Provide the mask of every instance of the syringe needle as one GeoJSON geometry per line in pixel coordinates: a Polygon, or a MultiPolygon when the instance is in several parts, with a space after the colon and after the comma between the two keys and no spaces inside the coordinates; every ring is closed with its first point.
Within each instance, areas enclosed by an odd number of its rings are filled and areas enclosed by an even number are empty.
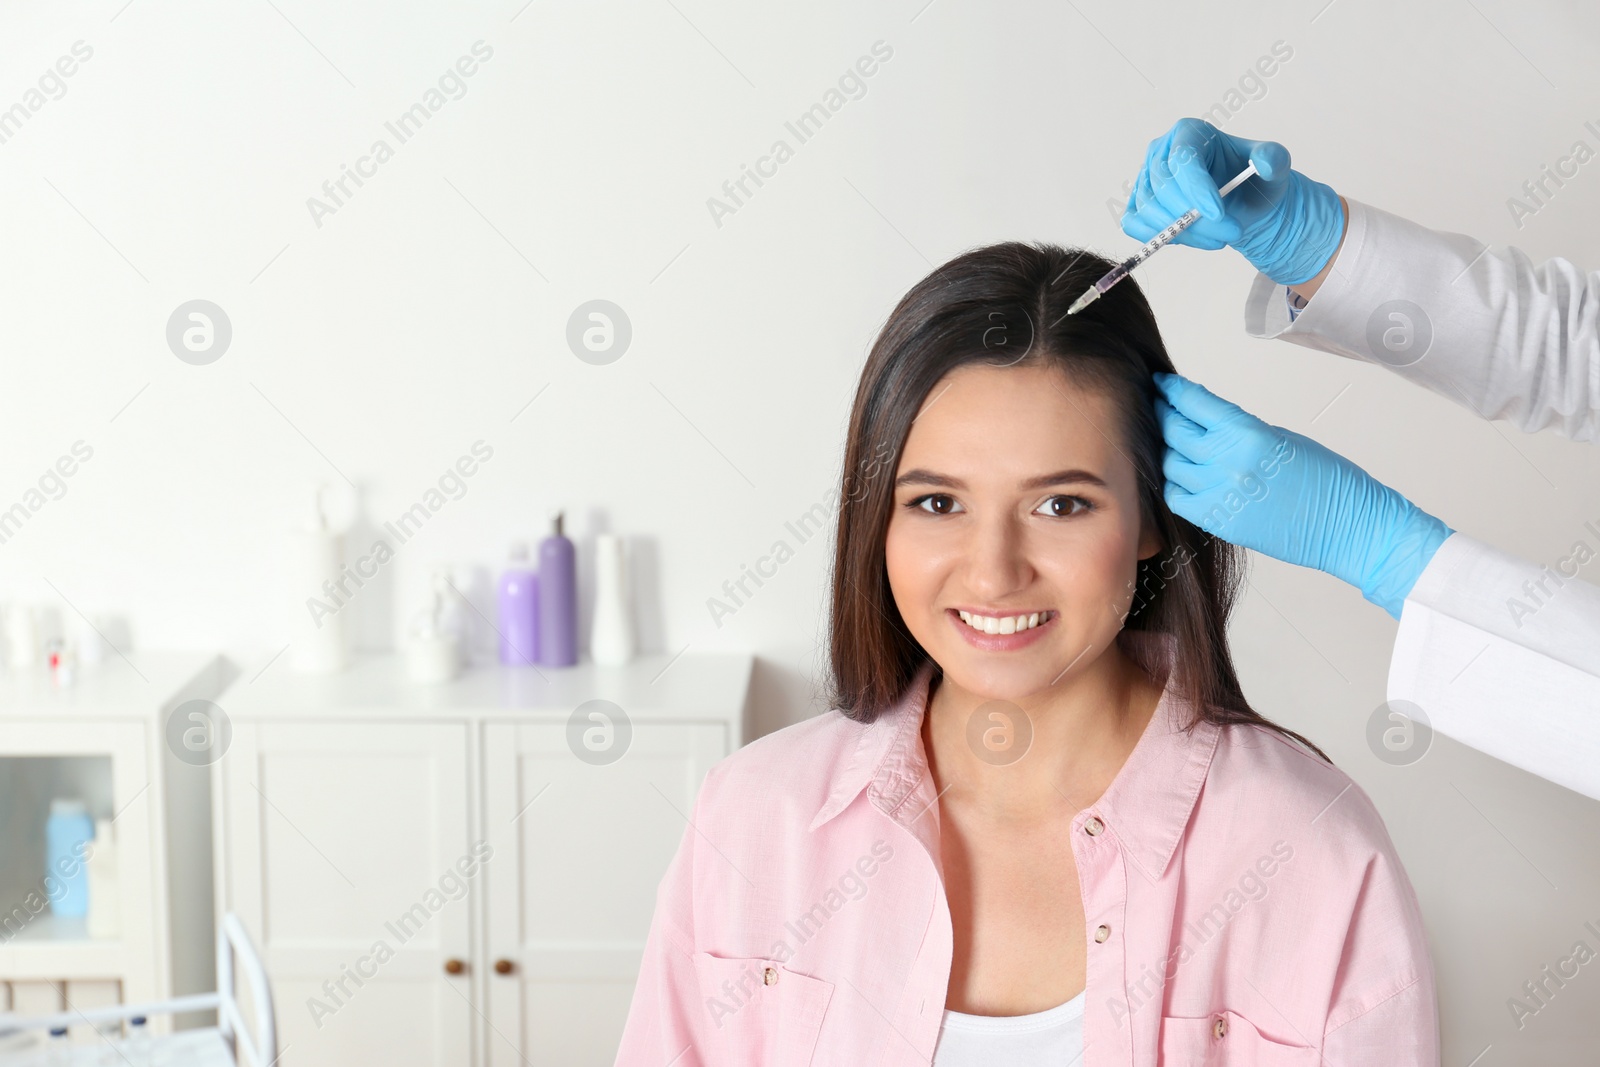
{"type": "MultiPolygon", "coordinates": [[[[1128,275],[1136,267],[1171,241],[1201,217],[1201,213],[1196,209],[1191,209],[1180,216],[1153,237],[1131,256],[1120,263],[1095,282],[1093,286],[1070,305],[1067,314],[1076,314],[1097,300],[1114,285],[1128,275]]],[[[1257,172],[1252,161],[1246,168],[1222,187],[1219,191],[1219,196],[1226,196],[1257,172]]]]}

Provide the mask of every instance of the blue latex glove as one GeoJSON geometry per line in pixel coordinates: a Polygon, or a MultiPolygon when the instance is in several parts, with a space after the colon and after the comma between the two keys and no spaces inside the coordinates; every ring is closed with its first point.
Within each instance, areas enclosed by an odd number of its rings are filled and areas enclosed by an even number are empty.
{"type": "Polygon", "coordinates": [[[1343,206],[1334,190],[1291,169],[1289,151],[1276,142],[1246,140],[1225,134],[1203,119],[1184,118],[1150,144],[1121,222],[1125,234],[1145,242],[1191,208],[1203,215],[1173,242],[1210,250],[1232,245],[1258,269],[1279,284],[1294,285],[1314,278],[1338,250],[1346,226],[1343,206]],[[1252,162],[1258,173],[1223,199],[1218,189],[1252,162]]]}
{"type": "Polygon", "coordinates": [[[1156,414],[1168,447],[1163,466],[1166,503],[1175,513],[1218,537],[1290,563],[1319,569],[1358,587],[1366,598],[1398,618],[1403,601],[1436,551],[1453,530],[1344,458],[1305,436],[1268,424],[1180,375],[1157,373],[1156,414]]]}

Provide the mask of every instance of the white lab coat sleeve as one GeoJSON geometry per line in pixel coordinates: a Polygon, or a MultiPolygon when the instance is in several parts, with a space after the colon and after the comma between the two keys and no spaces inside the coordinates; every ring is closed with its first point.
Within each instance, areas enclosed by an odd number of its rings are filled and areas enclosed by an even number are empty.
{"type": "Polygon", "coordinates": [[[1588,274],[1561,258],[1536,265],[1516,247],[1486,245],[1465,235],[1438,232],[1348,198],[1347,232],[1328,277],[1291,323],[1283,289],[1264,275],[1256,276],[1245,305],[1246,332],[1256,337],[1274,338],[1380,365],[1489,419],[1507,419],[1526,432],[1550,427],[1577,441],[1600,441],[1600,274],[1588,274]]]}
{"type": "Polygon", "coordinates": [[[1581,562],[1600,550],[1600,524],[1590,523],[1570,554],[1541,568],[1457,532],[1446,538],[1404,602],[1388,680],[1388,701],[1406,700],[1419,707],[1433,729],[1475,748],[1587,796],[1600,800],[1600,587],[1570,576],[1581,562]]]}

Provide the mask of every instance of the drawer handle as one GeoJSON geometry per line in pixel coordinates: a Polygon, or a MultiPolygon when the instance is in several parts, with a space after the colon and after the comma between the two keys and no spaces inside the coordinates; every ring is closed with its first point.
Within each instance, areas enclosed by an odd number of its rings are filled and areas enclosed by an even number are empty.
{"type": "Polygon", "coordinates": [[[513,973],[515,969],[514,963],[510,959],[502,958],[495,961],[494,965],[494,971],[500,975],[509,975],[513,973]]]}
{"type": "Polygon", "coordinates": [[[458,958],[450,958],[445,961],[444,966],[445,972],[450,975],[459,975],[465,972],[466,968],[465,962],[458,958]]]}

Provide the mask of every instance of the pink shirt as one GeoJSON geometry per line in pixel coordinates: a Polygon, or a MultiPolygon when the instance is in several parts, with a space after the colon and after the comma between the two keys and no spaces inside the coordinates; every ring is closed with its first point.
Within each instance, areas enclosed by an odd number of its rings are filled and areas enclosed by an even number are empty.
{"type": "MultiPolygon", "coordinates": [[[[1438,1066],[1440,1058],[1434,976],[1417,899],[1375,807],[1349,777],[1280,735],[1256,726],[1201,724],[1184,733],[1189,710],[1169,686],[1130,756],[1102,797],[1073,818],[1070,838],[1081,885],[1087,953],[1084,1067],[1223,1064],[1295,1067],[1438,1066]]],[[[678,852],[664,877],[618,1057],[618,1067],[927,1065],[938,1037],[952,960],[952,926],[940,868],[939,809],[920,738],[931,663],[898,702],[865,726],[832,711],[763,737],[718,763],[706,776],[678,852]]],[[[1169,673],[1172,637],[1123,630],[1121,646],[1159,680],[1169,673]]]]}

